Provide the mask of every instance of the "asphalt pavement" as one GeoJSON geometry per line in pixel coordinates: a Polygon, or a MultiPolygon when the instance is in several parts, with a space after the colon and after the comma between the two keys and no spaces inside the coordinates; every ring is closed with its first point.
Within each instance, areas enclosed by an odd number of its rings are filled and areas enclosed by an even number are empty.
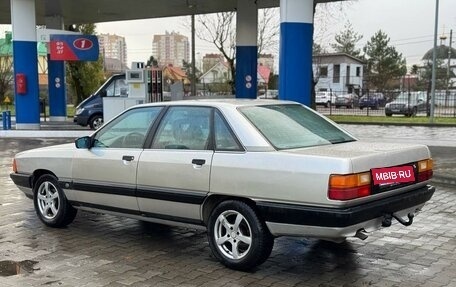
{"type": "MultiPolygon", "coordinates": [[[[397,223],[372,233],[363,241],[352,237],[342,244],[334,244],[311,238],[280,237],[276,239],[273,252],[266,262],[251,272],[241,272],[230,270],[219,264],[211,254],[204,231],[142,223],[136,220],[87,212],[79,212],[74,222],[64,230],[45,227],[36,216],[32,202],[21,193],[9,178],[12,158],[18,151],[73,141],[80,133],[91,134],[89,129],[59,130],[54,128],[40,131],[7,131],[9,138],[0,136],[0,248],[0,287],[66,286],[109,287],[183,286],[234,287],[244,286],[263,287],[309,286],[336,287],[342,286],[365,287],[456,287],[456,220],[456,184],[446,185],[435,182],[437,192],[416,217],[412,226],[405,227],[397,223]]],[[[343,126],[364,140],[395,140],[391,135],[398,135],[398,139],[408,141],[408,127],[343,126]],[[368,136],[372,130],[378,133],[377,137],[368,136]]],[[[456,162],[456,147],[431,145],[430,148],[436,161],[436,180],[441,180],[448,171],[448,178],[454,178],[456,162]]],[[[414,133],[416,142],[430,141],[440,145],[451,140],[445,130],[420,130],[425,134],[414,133]],[[429,135],[438,136],[434,142],[430,139],[429,135]]]]}

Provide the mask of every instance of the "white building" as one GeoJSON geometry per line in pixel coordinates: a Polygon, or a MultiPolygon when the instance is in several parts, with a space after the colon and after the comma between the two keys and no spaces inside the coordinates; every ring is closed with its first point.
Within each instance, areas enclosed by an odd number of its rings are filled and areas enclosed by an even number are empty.
{"type": "Polygon", "coordinates": [[[127,47],[126,42],[124,37],[116,35],[106,34],[99,34],[98,39],[100,48],[100,52],[104,59],[115,59],[121,62],[123,67],[127,67],[127,47]]]}
{"type": "Polygon", "coordinates": [[[316,91],[332,91],[338,93],[355,93],[359,94],[363,87],[363,68],[364,62],[360,59],[344,53],[332,53],[326,54],[315,55],[313,58],[313,68],[314,78],[318,81],[315,88],[316,91]]]}
{"type": "Polygon", "coordinates": [[[189,62],[190,49],[188,37],[187,37],[175,32],[170,33],[166,31],[165,35],[154,35],[153,39],[152,48],[152,52],[153,56],[157,59],[159,66],[167,66],[170,64],[177,67],[182,67],[183,61],[189,62]]]}

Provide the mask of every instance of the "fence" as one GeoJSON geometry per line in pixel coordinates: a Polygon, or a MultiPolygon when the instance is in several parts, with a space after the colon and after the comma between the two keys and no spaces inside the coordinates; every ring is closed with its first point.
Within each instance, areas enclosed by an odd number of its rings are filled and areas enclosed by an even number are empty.
{"type": "MultiPolygon", "coordinates": [[[[427,92],[398,92],[398,91],[378,93],[373,92],[367,93],[363,93],[363,98],[355,94],[348,94],[345,92],[333,92],[331,99],[331,105],[318,104],[318,100],[316,100],[316,109],[321,113],[327,115],[348,115],[371,116],[389,116],[394,115],[419,116],[429,116],[430,114],[432,100],[430,95],[428,96],[427,92]]],[[[435,96],[434,116],[439,117],[456,117],[456,91],[451,91],[448,93],[444,91],[436,91],[435,96]]]]}

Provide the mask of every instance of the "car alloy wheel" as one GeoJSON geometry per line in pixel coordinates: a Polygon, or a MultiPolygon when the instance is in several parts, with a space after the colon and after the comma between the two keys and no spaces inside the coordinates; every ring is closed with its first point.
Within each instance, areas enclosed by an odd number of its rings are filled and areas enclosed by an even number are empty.
{"type": "Polygon", "coordinates": [[[242,214],[234,210],[227,210],[218,216],[215,223],[214,234],[218,249],[225,256],[231,259],[241,259],[247,255],[252,243],[252,232],[249,223],[242,214]]]}
{"type": "Polygon", "coordinates": [[[98,129],[103,125],[103,117],[99,115],[95,115],[90,121],[90,125],[91,129],[97,130],[98,129]]]}
{"type": "Polygon", "coordinates": [[[244,202],[236,200],[227,200],[215,207],[210,216],[208,222],[208,239],[212,252],[217,259],[227,267],[238,270],[248,270],[264,262],[269,256],[273,247],[274,240],[264,222],[260,220],[254,209],[244,202]]]}
{"type": "Polygon", "coordinates": [[[37,198],[39,211],[44,218],[51,220],[56,217],[59,210],[60,204],[60,199],[58,191],[56,186],[52,182],[44,181],[39,187],[37,193],[37,198]]]}
{"type": "Polygon", "coordinates": [[[69,204],[55,176],[48,174],[40,176],[33,186],[34,196],[34,204],[37,215],[44,224],[51,227],[63,227],[71,223],[74,219],[77,213],[77,210],[69,204]]]}

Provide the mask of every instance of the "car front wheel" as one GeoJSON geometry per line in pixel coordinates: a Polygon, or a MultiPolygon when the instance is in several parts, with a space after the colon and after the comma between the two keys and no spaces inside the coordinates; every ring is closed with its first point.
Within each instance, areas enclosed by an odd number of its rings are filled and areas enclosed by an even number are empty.
{"type": "Polygon", "coordinates": [[[221,263],[230,268],[238,270],[249,270],[263,263],[269,256],[273,248],[274,240],[272,236],[264,223],[250,206],[243,202],[235,200],[230,200],[220,203],[212,212],[208,221],[208,241],[213,254],[221,263]]]}
{"type": "Polygon", "coordinates": [[[52,175],[47,174],[41,176],[37,181],[33,188],[34,192],[34,204],[35,210],[40,220],[46,225],[52,227],[63,227],[71,223],[74,219],[77,213],[77,210],[69,204],[63,192],[58,183],[57,179],[52,175]]]}
{"type": "Polygon", "coordinates": [[[100,128],[103,124],[103,117],[100,115],[96,115],[92,117],[89,122],[90,128],[96,130],[100,128]]]}

